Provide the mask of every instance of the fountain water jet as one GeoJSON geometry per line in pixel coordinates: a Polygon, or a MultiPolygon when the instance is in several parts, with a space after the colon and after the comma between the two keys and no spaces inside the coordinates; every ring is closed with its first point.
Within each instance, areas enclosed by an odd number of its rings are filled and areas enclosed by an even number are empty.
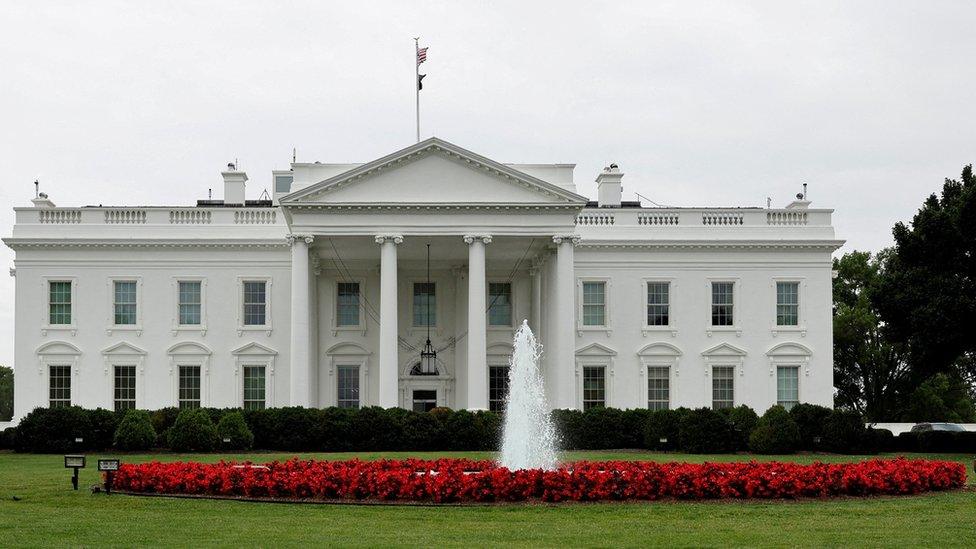
{"type": "Polygon", "coordinates": [[[540,347],[527,322],[523,321],[514,338],[514,348],[509,373],[509,392],[506,402],[500,465],[511,470],[524,469],[535,469],[552,470],[557,468],[556,433],[545,396],[543,381],[539,365],[540,347]]]}

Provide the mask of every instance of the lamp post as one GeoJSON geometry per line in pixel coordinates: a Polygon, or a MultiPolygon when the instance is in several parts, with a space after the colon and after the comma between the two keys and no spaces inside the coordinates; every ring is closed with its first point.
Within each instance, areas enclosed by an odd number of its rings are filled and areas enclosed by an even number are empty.
{"type": "Polygon", "coordinates": [[[85,468],[86,464],[86,456],[82,455],[64,455],[64,467],[67,469],[73,469],[72,484],[74,490],[78,490],[79,469],[85,468]]]}

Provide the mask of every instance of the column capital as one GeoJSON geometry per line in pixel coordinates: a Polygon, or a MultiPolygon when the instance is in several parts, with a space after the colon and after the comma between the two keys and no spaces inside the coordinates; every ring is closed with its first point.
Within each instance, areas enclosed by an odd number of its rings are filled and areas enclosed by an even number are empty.
{"type": "Polygon", "coordinates": [[[289,245],[293,245],[297,242],[302,241],[307,245],[311,245],[314,240],[314,236],[310,234],[290,233],[285,238],[289,245]]]}
{"type": "Polygon", "coordinates": [[[375,243],[379,244],[383,244],[387,241],[391,241],[395,244],[401,244],[403,241],[403,235],[397,235],[389,234],[387,235],[375,235],[374,238],[375,243]]]}
{"type": "Polygon", "coordinates": [[[481,235],[469,234],[463,236],[463,239],[466,244],[472,244],[474,241],[479,240],[486,244],[490,244],[492,241],[492,235],[483,234],[481,235]]]}
{"type": "Polygon", "coordinates": [[[554,235],[552,238],[553,242],[558,245],[564,242],[571,242],[575,246],[579,245],[581,241],[581,236],[574,234],[566,234],[562,235],[554,235]]]}

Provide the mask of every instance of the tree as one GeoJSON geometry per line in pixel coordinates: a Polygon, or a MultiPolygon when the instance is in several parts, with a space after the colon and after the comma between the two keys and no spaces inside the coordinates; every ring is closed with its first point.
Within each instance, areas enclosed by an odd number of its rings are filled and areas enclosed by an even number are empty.
{"type": "Polygon", "coordinates": [[[911,367],[912,382],[917,385],[939,373],[973,378],[976,353],[976,339],[973,335],[973,320],[976,316],[976,183],[971,164],[962,169],[961,180],[945,179],[940,198],[931,194],[909,225],[899,222],[893,229],[895,245],[885,262],[885,274],[872,298],[884,324],[884,331],[891,340],[904,342],[911,367]]]}
{"type": "Polygon", "coordinates": [[[976,412],[967,384],[960,378],[941,373],[927,380],[912,392],[908,400],[908,405],[902,417],[903,421],[921,422],[925,421],[968,422],[976,421],[976,412]]]}
{"type": "Polygon", "coordinates": [[[885,275],[883,269],[885,252],[873,258],[869,252],[854,251],[834,260],[833,267],[837,274],[833,282],[834,310],[834,384],[837,391],[834,402],[837,406],[852,409],[875,421],[890,419],[898,408],[899,393],[903,391],[910,377],[900,346],[888,340],[872,298],[879,288],[885,275]]]}
{"type": "Polygon", "coordinates": [[[14,383],[14,374],[12,368],[4,366],[0,366],[0,421],[8,421],[12,419],[13,413],[14,383]]]}

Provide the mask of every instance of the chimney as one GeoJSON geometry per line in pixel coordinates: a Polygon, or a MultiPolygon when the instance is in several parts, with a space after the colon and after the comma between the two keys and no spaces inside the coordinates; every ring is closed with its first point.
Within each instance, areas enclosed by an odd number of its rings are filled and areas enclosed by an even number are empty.
{"type": "Polygon", "coordinates": [[[602,172],[597,176],[596,181],[598,189],[598,203],[599,207],[617,208],[621,207],[622,188],[622,179],[623,175],[616,164],[612,164],[604,168],[602,172]]]}
{"type": "Polygon", "coordinates": [[[237,171],[235,164],[229,163],[226,171],[221,172],[224,182],[224,205],[238,205],[243,206],[245,202],[245,184],[248,178],[245,172],[241,171],[237,171]]]}

